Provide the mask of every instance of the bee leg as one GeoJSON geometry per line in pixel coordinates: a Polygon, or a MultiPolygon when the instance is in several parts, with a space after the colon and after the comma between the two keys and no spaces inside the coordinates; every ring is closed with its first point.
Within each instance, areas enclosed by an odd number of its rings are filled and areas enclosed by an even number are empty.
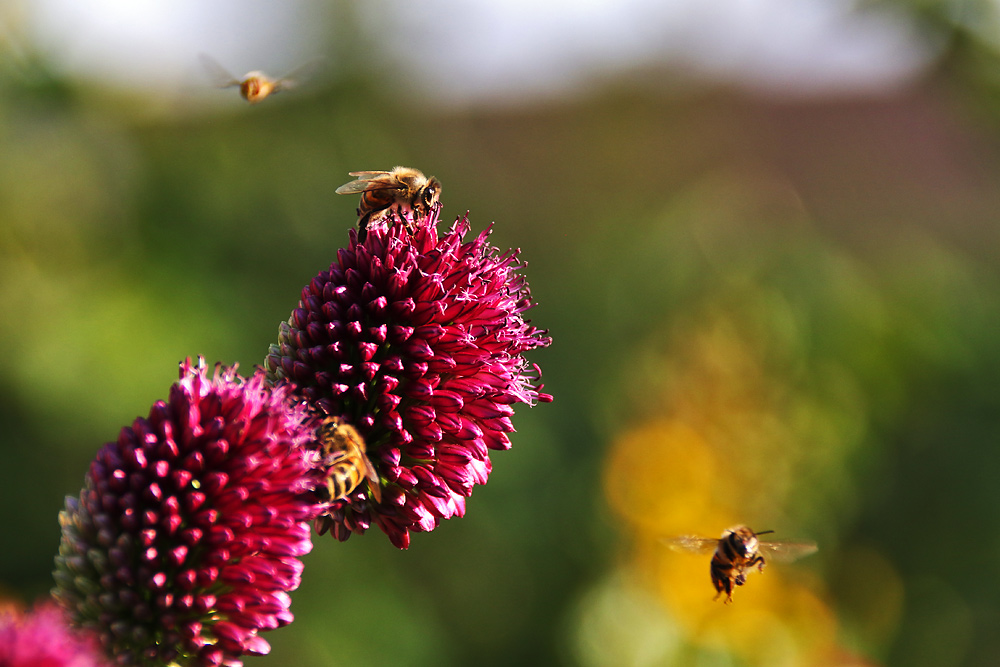
{"type": "Polygon", "coordinates": [[[395,215],[398,221],[402,223],[407,230],[409,230],[409,226],[404,216],[402,206],[398,204],[394,204],[389,208],[390,215],[395,215]]]}
{"type": "Polygon", "coordinates": [[[402,204],[397,204],[395,210],[397,216],[411,235],[416,231],[416,222],[417,212],[414,208],[410,207],[406,210],[402,204]],[[405,211],[409,211],[411,217],[409,218],[405,215],[405,211]]]}
{"type": "Polygon", "coordinates": [[[717,582],[717,587],[718,593],[714,599],[718,599],[719,596],[725,593],[726,597],[724,603],[729,604],[732,600],[733,580],[727,577],[717,582]]]}
{"type": "Polygon", "coordinates": [[[367,236],[367,228],[373,212],[369,212],[359,218],[358,227],[358,242],[363,243],[367,236]]]}

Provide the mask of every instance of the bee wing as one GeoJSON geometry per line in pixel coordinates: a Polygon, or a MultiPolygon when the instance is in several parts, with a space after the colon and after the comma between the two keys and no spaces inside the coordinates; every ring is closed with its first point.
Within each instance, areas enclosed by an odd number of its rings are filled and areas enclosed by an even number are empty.
{"type": "Polygon", "coordinates": [[[286,90],[297,87],[302,82],[309,81],[317,76],[321,70],[325,68],[327,61],[325,58],[320,57],[307,62],[288,73],[276,82],[276,89],[281,90],[286,90]]]}
{"type": "Polygon", "coordinates": [[[363,192],[369,188],[370,182],[366,180],[359,179],[339,186],[335,191],[336,194],[349,194],[363,192]]]}
{"type": "Polygon", "coordinates": [[[368,481],[368,486],[371,496],[377,503],[381,503],[381,489],[378,474],[367,454],[362,454],[361,457],[364,475],[368,481]]]}
{"type": "Polygon", "coordinates": [[[277,93],[278,92],[291,90],[295,88],[299,85],[299,80],[283,78],[273,82],[273,92],[277,93]]]}
{"type": "Polygon", "coordinates": [[[214,59],[206,54],[200,52],[199,59],[203,68],[214,86],[223,88],[240,85],[240,80],[236,79],[233,75],[214,59]]]}
{"type": "Polygon", "coordinates": [[[714,552],[718,545],[719,539],[708,538],[694,535],[683,535],[666,538],[662,538],[662,542],[666,544],[673,550],[694,553],[707,553],[714,552]]]}
{"type": "Polygon", "coordinates": [[[379,177],[391,174],[391,171],[377,170],[371,171],[361,171],[349,172],[349,175],[355,177],[359,180],[372,180],[379,177]]]}
{"type": "Polygon", "coordinates": [[[779,562],[790,562],[809,555],[816,552],[818,549],[817,543],[810,541],[799,541],[795,542],[777,541],[763,541],[762,539],[759,543],[759,550],[767,555],[767,557],[779,562]]]}
{"type": "Polygon", "coordinates": [[[374,182],[379,178],[387,175],[391,172],[383,171],[364,171],[360,172],[350,172],[349,175],[356,177],[356,180],[347,183],[337,188],[335,193],[340,194],[347,194],[363,192],[367,190],[402,189],[400,185],[395,185],[391,182],[379,183],[374,182]]]}

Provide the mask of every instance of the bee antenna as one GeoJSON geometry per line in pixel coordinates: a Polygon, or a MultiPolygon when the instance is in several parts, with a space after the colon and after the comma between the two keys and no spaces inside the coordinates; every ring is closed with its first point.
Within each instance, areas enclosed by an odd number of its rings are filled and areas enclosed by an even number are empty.
{"type": "Polygon", "coordinates": [[[756,535],[759,535],[772,533],[776,532],[773,530],[767,530],[763,531],[758,531],[754,534],[756,535]]]}

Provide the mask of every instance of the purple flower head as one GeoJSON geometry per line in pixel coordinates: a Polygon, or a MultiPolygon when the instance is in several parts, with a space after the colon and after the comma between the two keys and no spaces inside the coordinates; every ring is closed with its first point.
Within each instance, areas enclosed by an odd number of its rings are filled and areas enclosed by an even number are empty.
{"type": "Polygon", "coordinates": [[[522,356],[528,350],[549,345],[552,340],[523,317],[533,303],[515,250],[502,253],[488,241],[489,229],[467,242],[462,241],[471,228],[466,217],[459,220],[440,238],[436,229],[440,205],[428,215],[414,220],[391,213],[384,222],[373,220],[364,243],[352,232],[350,246],[339,251],[337,261],[303,288],[301,302],[279,332],[279,344],[272,345],[264,362],[272,382],[290,381],[311,405],[354,426],[365,440],[368,456],[377,474],[381,500],[374,499],[370,484],[361,483],[343,498],[334,498],[327,512],[316,521],[319,532],[329,531],[342,541],[376,523],[398,548],[408,548],[410,531],[430,531],[446,518],[463,515],[474,485],[486,483],[491,469],[489,450],[509,449],[513,404],[552,400],[537,383],[540,371],[522,356]]]}
{"type": "Polygon", "coordinates": [[[31,612],[23,614],[12,611],[0,611],[0,664],[4,667],[104,667],[110,664],[101,656],[97,639],[69,627],[61,609],[50,602],[39,606],[31,612]]]}
{"type": "Polygon", "coordinates": [[[270,388],[261,372],[245,382],[233,368],[218,368],[210,378],[201,359],[196,367],[188,360],[181,367],[181,380],[172,387],[168,401],[154,403],[148,416],[121,430],[118,440],[105,445],[92,463],[79,498],[68,498],[60,518],[62,538],[56,564],[54,594],[76,625],[97,632],[105,651],[121,665],[241,665],[242,654],[266,654],[270,645],[257,633],[291,623],[289,591],[299,587],[302,565],[299,557],[311,550],[310,525],[321,509],[313,492],[319,482],[312,443],[317,425],[304,406],[290,400],[285,388],[270,388]]]}

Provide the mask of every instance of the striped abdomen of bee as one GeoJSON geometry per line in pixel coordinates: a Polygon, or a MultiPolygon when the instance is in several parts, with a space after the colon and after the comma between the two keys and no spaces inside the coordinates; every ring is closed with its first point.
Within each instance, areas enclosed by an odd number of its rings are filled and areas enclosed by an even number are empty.
{"type": "Polygon", "coordinates": [[[355,428],[338,417],[329,416],[325,418],[318,429],[317,436],[324,455],[324,462],[327,467],[327,478],[326,483],[331,501],[341,500],[351,493],[367,478],[369,494],[377,502],[381,502],[381,492],[378,475],[371,461],[367,455],[365,441],[355,428]]]}
{"type": "Polygon", "coordinates": [[[716,598],[724,593],[726,594],[726,603],[731,602],[734,586],[742,586],[746,581],[746,571],[756,566],[761,572],[766,563],[759,551],[758,535],[774,532],[769,530],[755,533],[745,525],[726,531],[718,543],[710,564],[711,579],[717,592],[716,598]]]}

